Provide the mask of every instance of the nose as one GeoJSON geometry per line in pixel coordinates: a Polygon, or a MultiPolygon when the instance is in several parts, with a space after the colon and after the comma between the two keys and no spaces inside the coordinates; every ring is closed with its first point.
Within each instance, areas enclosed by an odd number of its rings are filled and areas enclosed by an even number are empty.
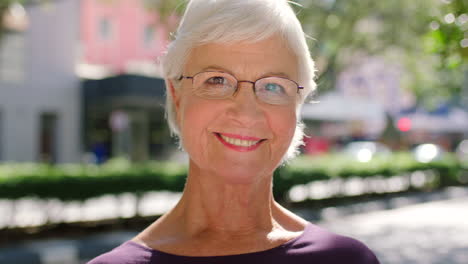
{"type": "Polygon", "coordinates": [[[247,91],[250,95],[250,93],[254,95],[256,98],[255,91],[255,82],[250,81],[246,80],[239,80],[237,83],[236,92],[235,90],[234,97],[235,97],[240,93],[242,93],[242,90],[250,90],[252,91],[247,91]],[[241,85],[244,84],[244,85],[242,88],[241,85]],[[249,89],[250,88],[252,89],[249,89]]]}
{"type": "Polygon", "coordinates": [[[227,112],[229,117],[239,125],[243,127],[252,127],[257,124],[264,121],[264,114],[262,109],[258,102],[254,91],[253,82],[247,81],[239,81],[238,84],[237,90],[231,101],[232,102],[227,112]]]}

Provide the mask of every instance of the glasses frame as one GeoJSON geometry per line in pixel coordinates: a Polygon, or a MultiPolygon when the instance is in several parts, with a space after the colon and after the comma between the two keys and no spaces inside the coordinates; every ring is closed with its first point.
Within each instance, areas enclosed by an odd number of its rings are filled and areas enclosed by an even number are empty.
{"type": "Polygon", "coordinates": [[[279,78],[291,81],[293,83],[297,86],[297,94],[299,94],[300,90],[305,88],[304,87],[299,85],[297,82],[288,78],[280,76],[266,76],[259,78],[258,79],[254,81],[244,80],[239,80],[233,75],[227,72],[219,71],[203,71],[195,74],[192,76],[182,75],[177,79],[180,81],[183,79],[190,79],[192,80],[192,84],[193,86],[193,81],[196,76],[203,73],[220,73],[227,74],[233,77],[236,81],[236,88],[231,96],[234,96],[237,92],[239,88],[239,83],[251,83],[255,95],[257,95],[255,91],[255,87],[257,82],[263,79],[272,77],[279,78]]]}

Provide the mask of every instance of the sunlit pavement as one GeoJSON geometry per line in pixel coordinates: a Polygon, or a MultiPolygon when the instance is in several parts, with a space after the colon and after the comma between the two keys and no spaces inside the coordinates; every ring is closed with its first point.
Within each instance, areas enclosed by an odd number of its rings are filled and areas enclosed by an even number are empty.
{"type": "Polygon", "coordinates": [[[132,193],[127,193],[116,195],[104,195],[99,197],[91,198],[81,202],[77,201],[61,201],[57,199],[39,199],[32,197],[26,197],[16,200],[0,199],[0,228],[30,227],[39,226],[49,223],[70,223],[100,221],[109,219],[130,218],[134,216],[137,211],[140,216],[149,216],[160,215],[166,212],[175,205],[180,198],[181,194],[172,192],[161,191],[157,192],[154,191],[145,193],[138,198],[139,202],[137,204],[137,195],[132,193]]]}
{"type": "MultiPolygon", "coordinates": [[[[468,187],[452,187],[439,192],[403,196],[401,197],[358,204],[350,206],[328,208],[316,213],[302,210],[297,212],[308,219],[316,219],[318,214],[322,220],[318,224],[333,231],[354,237],[364,242],[376,253],[382,264],[468,264],[468,187]]],[[[134,236],[137,232],[116,232],[109,234],[102,234],[78,240],[68,239],[40,241],[0,249],[0,264],[33,264],[37,263],[58,264],[75,264],[84,263],[93,257],[118,245],[134,236]]]]}
{"type": "Polygon", "coordinates": [[[375,252],[382,263],[427,264],[468,264],[468,197],[448,200],[408,206],[392,210],[375,212],[345,217],[340,219],[325,221],[322,225],[336,232],[354,237],[364,242],[375,252]]]}

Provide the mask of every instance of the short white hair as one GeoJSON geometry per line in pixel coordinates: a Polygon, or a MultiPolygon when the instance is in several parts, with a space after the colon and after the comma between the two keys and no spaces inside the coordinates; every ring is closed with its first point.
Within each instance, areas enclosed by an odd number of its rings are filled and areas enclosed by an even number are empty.
{"type": "MultiPolygon", "coordinates": [[[[286,0],[191,0],[188,4],[176,33],[175,38],[169,45],[165,54],[161,59],[167,91],[171,81],[174,85],[174,89],[179,89],[178,80],[181,75],[188,57],[192,49],[200,45],[212,43],[255,42],[263,40],[277,34],[283,38],[290,49],[296,56],[298,64],[298,83],[303,86],[296,110],[297,122],[296,130],[290,146],[283,160],[289,160],[297,155],[299,146],[303,144],[302,139],[304,135],[300,115],[302,105],[309,94],[315,90],[316,86],[314,79],[315,67],[306,42],[306,36],[293,10],[286,0]]],[[[172,134],[177,136],[181,139],[171,92],[166,91],[166,116],[172,134]]]]}

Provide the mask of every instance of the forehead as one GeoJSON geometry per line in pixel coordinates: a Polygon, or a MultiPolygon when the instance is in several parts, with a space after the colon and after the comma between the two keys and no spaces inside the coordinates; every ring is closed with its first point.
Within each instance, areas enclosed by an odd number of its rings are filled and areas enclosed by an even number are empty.
{"type": "Polygon", "coordinates": [[[238,78],[253,79],[274,73],[279,73],[276,75],[286,75],[286,77],[297,80],[297,60],[295,55],[288,47],[283,39],[278,36],[274,36],[267,39],[256,42],[218,43],[211,43],[198,46],[193,49],[189,56],[184,70],[186,74],[194,74],[208,69],[223,70],[229,72],[238,78]]]}

